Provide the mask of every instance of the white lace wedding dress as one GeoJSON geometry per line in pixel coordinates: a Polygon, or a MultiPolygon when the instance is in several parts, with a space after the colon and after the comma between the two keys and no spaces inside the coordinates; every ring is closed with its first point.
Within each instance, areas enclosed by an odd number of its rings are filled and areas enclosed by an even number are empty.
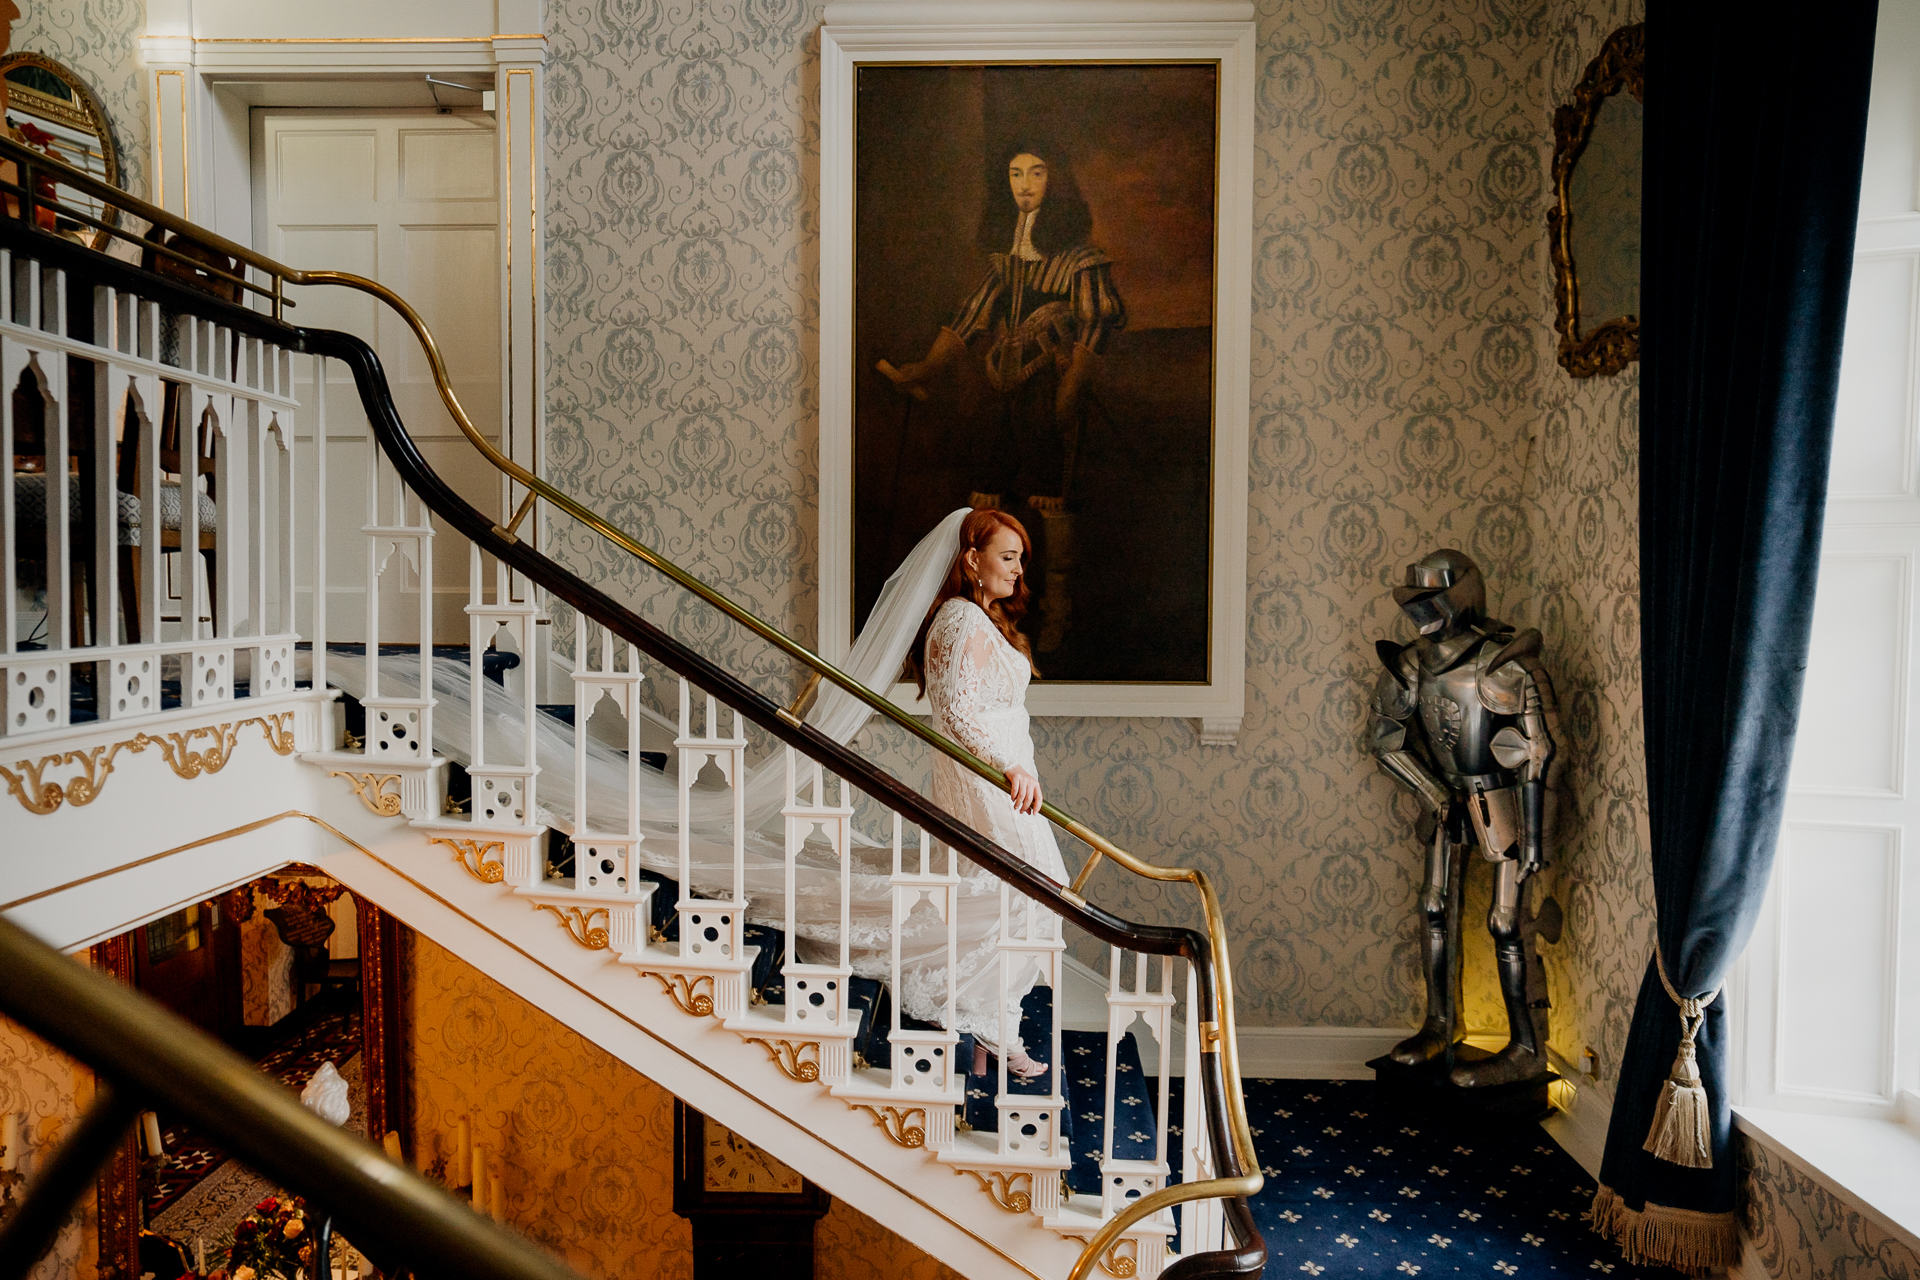
{"type": "MultiPolygon", "coordinates": [[[[943,607],[930,636],[927,666],[936,727],[996,766],[1034,765],[1024,699],[1031,668],[976,605],[957,600],[943,607]]],[[[963,858],[956,914],[959,959],[949,961],[946,924],[923,909],[901,925],[900,1009],[915,1019],[944,1024],[948,963],[956,963],[956,1031],[1017,1042],[1017,1002],[1040,976],[1031,964],[1010,976],[1016,1022],[1002,1032],[999,991],[1000,882],[963,858]]],[[[670,753],[665,772],[631,768],[626,755],[590,736],[584,748],[587,814],[575,814],[575,729],[568,722],[540,711],[535,717],[539,820],[570,832],[581,822],[616,831],[624,826],[630,784],[640,787],[641,862],[664,875],[678,875],[677,762],[670,753]]],[[[928,533],[887,582],[841,669],[882,693],[892,684],[957,553],[963,507],[928,533]]],[[[1047,820],[1015,813],[1009,797],[934,751],[932,767],[933,798],[972,828],[1064,883],[1068,878],[1047,820]]],[[[785,927],[784,758],[778,752],[747,771],[745,881],[752,923],[785,927]]],[[[848,872],[851,962],[861,976],[888,979],[895,921],[885,829],[856,837],[848,872]]],[[[832,963],[841,938],[841,868],[804,859],[794,867],[796,944],[803,960],[832,963]]],[[[732,793],[696,789],[690,797],[690,859],[695,891],[715,897],[732,892],[732,793]]],[[[442,656],[430,664],[435,752],[468,765],[473,708],[468,665],[442,656]]],[[[518,760],[525,728],[525,710],[502,685],[487,679],[480,714],[489,759],[518,760]]],[[[805,720],[833,740],[845,743],[871,718],[870,708],[851,694],[828,685],[805,720]]],[[[419,659],[391,653],[379,658],[379,684],[388,696],[413,696],[420,687],[419,659]]],[[[364,659],[340,656],[328,668],[328,682],[359,698],[369,692],[364,659]]],[[[944,849],[932,865],[945,871],[944,849]]]]}
{"type": "MultiPolygon", "coordinates": [[[[982,609],[971,601],[953,598],[941,607],[928,634],[924,660],[934,728],[1003,772],[1019,766],[1037,774],[1025,696],[1032,676],[1030,661],[1009,643],[982,609]]],[[[1009,795],[944,755],[932,754],[932,799],[965,824],[1063,885],[1069,878],[1050,822],[1040,814],[1017,813],[1009,795]]],[[[957,980],[957,1031],[970,1032],[1018,1049],[1019,1002],[1040,978],[1039,966],[1024,957],[1010,960],[1004,1007],[1000,1001],[999,923],[998,914],[984,932],[964,931],[957,980]],[[1009,1022],[1000,1025],[1003,1006],[1009,1022]]],[[[925,966],[903,975],[903,1010],[916,1017],[937,1021],[944,1016],[945,974],[925,966]]],[[[963,901],[988,893],[998,902],[999,881],[963,858],[963,901]]],[[[1008,909],[1015,914],[1015,933],[1024,932],[1027,908],[1025,898],[1014,894],[1008,909]]],[[[1034,908],[1034,931],[1059,932],[1053,914],[1034,908]]],[[[962,919],[977,915],[963,906],[962,919]]]]}

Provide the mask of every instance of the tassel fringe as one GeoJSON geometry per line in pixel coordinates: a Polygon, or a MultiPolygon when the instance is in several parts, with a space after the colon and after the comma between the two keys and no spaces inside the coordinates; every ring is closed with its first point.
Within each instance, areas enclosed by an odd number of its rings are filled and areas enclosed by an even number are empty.
{"type": "Polygon", "coordinates": [[[1711,1168],[1712,1161],[1708,1098],[1698,1070],[1694,1044],[1690,1039],[1682,1042],[1671,1076],[1663,1087],[1644,1149],[1663,1161],[1690,1168],[1711,1168]]]}
{"type": "Polygon", "coordinates": [[[1705,1018],[1705,1009],[1719,994],[1718,988],[1704,998],[1682,997],[1670,981],[1656,945],[1655,962],[1664,989],[1679,1008],[1682,1032],[1674,1065],[1660,1095],[1644,1149],[1660,1160],[1690,1168],[1712,1168],[1712,1157],[1709,1102],[1697,1065],[1695,1037],[1705,1018]]]}
{"type": "Polygon", "coordinates": [[[1674,1208],[1650,1202],[1641,1210],[1632,1210],[1618,1193],[1604,1184],[1599,1187],[1587,1217],[1594,1231],[1616,1243],[1630,1264],[1667,1266],[1695,1276],[1726,1270],[1739,1262],[1741,1242],[1735,1213],[1712,1213],[1674,1208]]]}

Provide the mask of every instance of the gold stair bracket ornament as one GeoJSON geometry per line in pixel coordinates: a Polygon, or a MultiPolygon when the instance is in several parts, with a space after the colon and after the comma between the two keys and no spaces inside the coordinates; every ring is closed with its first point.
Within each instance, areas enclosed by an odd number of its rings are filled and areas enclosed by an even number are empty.
{"type": "Polygon", "coordinates": [[[1218,1022],[1204,1021],[1197,1026],[1201,1053],[1217,1053],[1221,1051],[1222,1035],[1218,1022]]]}
{"type": "Polygon", "coordinates": [[[1138,1242],[1132,1238],[1118,1242],[1107,1250],[1100,1260],[1101,1269],[1108,1274],[1123,1279],[1134,1276],[1138,1269],[1138,1242]]]}
{"type": "Polygon", "coordinates": [[[368,772],[329,771],[329,777],[344,777],[366,807],[377,816],[388,817],[398,816],[402,810],[402,797],[398,791],[386,792],[388,784],[398,786],[400,778],[398,774],[378,775],[368,772]]]}
{"type": "Polygon", "coordinates": [[[498,884],[504,879],[504,867],[500,859],[504,854],[504,841],[482,841],[473,839],[431,836],[431,843],[443,845],[453,851],[454,860],[475,879],[486,884],[498,884]],[[490,854],[495,855],[496,861],[486,861],[490,854]]]}
{"type": "Polygon", "coordinates": [[[684,1013],[701,1017],[710,1016],[714,1011],[713,980],[711,975],[664,974],[655,972],[641,971],[642,975],[653,977],[684,1013]],[[703,983],[708,989],[703,993],[696,989],[703,983]]]}
{"type": "Polygon", "coordinates": [[[926,1115],[925,1108],[920,1106],[903,1107],[878,1104],[859,1103],[854,1104],[870,1112],[875,1122],[893,1142],[902,1147],[912,1149],[923,1147],[926,1139],[925,1129],[926,1115]],[[913,1124],[909,1121],[916,1115],[920,1117],[920,1124],[913,1124]]]}
{"type": "Polygon", "coordinates": [[[240,729],[257,726],[274,752],[282,757],[294,752],[293,711],[158,736],[143,732],[116,743],[49,755],[36,760],[17,760],[12,769],[0,765],[0,779],[29,812],[42,816],[52,814],[64,804],[80,807],[97,799],[114,769],[115,758],[123,751],[137,754],[156,746],[176,775],[184,780],[219,773],[231,759],[240,729]],[[45,771],[66,767],[78,768],[80,772],[63,784],[45,779],[45,771]],[[213,740],[205,750],[193,750],[194,740],[205,737],[213,740]]]}
{"type": "Polygon", "coordinates": [[[1010,1213],[1023,1214],[1031,1211],[1032,1205],[1030,1190],[1013,1190],[1015,1184],[1024,1179],[1030,1189],[1032,1185],[1032,1175],[1026,1172],[984,1171],[964,1169],[959,1171],[972,1175],[997,1206],[1010,1213]]]}
{"type": "Polygon", "coordinates": [[[819,1078],[820,1070],[819,1064],[820,1046],[818,1042],[794,1042],[782,1040],[762,1040],[758,1042],[768,1053],[770,1058],[789,1079],[804,1083],[816,1082],[819,1078]],[[810,1050],[812,1055],[812,1061],[802,1061],[801,1056],[810,1050]]]}
{"type": "MultiPolygon", "coordinates": [[[[607,916],[606,907],[584,908],[572,905],[564,910],[546,903],[534,903],[534,909],[548,911],[556,917],[578,945],[590,950],[606,949],[611,941],[607,927],[590,926],[593,916],[607,916]]],[[[493,873],[492,880],[499,880],[499,864],[487,864],[486,870],[493,873]]]]}

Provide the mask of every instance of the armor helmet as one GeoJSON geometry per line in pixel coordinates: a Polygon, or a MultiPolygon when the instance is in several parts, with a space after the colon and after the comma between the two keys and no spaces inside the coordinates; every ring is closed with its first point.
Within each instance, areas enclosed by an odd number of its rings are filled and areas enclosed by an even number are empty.
{"type": "Polygon", "coordinates": [[[1406,584],[1393,590],[1394,599],[1423,635],[1432,635],[1480,620],[1485,614],[1485,583],[1478,566],[1466,553],[1444,548],[1407,567],[1406,584]]]}

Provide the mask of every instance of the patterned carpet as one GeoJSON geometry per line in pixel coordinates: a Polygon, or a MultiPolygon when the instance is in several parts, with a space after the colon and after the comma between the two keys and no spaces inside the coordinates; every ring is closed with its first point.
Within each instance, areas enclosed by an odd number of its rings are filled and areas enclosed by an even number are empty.
{"type": "MultiPolygon", "coordinates": [[[[173,1204],[151,1222],[154,1230],[184,1243],[191,1255],[194,1241],[203,1240],[210,1266],[218,1266],[231,1246],[235,1227],[260,1200],[280,1190],[273,1183],[239,1162],[227,1159],[175,1200],[173,1204]]],[[[363,1134],[365,1098],[360,1058],[356,1055],[337,1066],[347,1083],[354,1114],[347,1127],[363,1134]]]]}
{"type": "MultiPolygon", "coordinates": [[[[323,1061],[332,1060],[345,1073],[347,1060],[358,1053],[360,1045],[360,1013],[357,1003],[336,1011],[328,1011],[272,1047],[257,1060],[262,1070],[282,1080],[298,1091],[323,1061]]],[[[168,1164],[153,1177],[143,1176],[141,1189],[147,1220],[153,1223],[227,1161],[227,1154],[180,1119],[161,1111],[160,1120],[168,1164]]]]}
{"type": "Polygon", "coordinates": [[[1624,1263],[1617,1248],[1593,1233],[1583,1219],[1596,1189],[1593,1179],[1534,1124],[1488,1126],[1455,1118],[1413,1114],[1384,1105],[1372,1081],[1255,1080],[1246,1082],[1247,1113],[1268,1181],[1253,1208],[1270,1250],[1269,1276],[1373,1277],[1377,1280],[1471,1276],[1493,1280],[1581,1276],[1593,1280],[1678,1280],[1679,1272],[1624,1263]]]}

